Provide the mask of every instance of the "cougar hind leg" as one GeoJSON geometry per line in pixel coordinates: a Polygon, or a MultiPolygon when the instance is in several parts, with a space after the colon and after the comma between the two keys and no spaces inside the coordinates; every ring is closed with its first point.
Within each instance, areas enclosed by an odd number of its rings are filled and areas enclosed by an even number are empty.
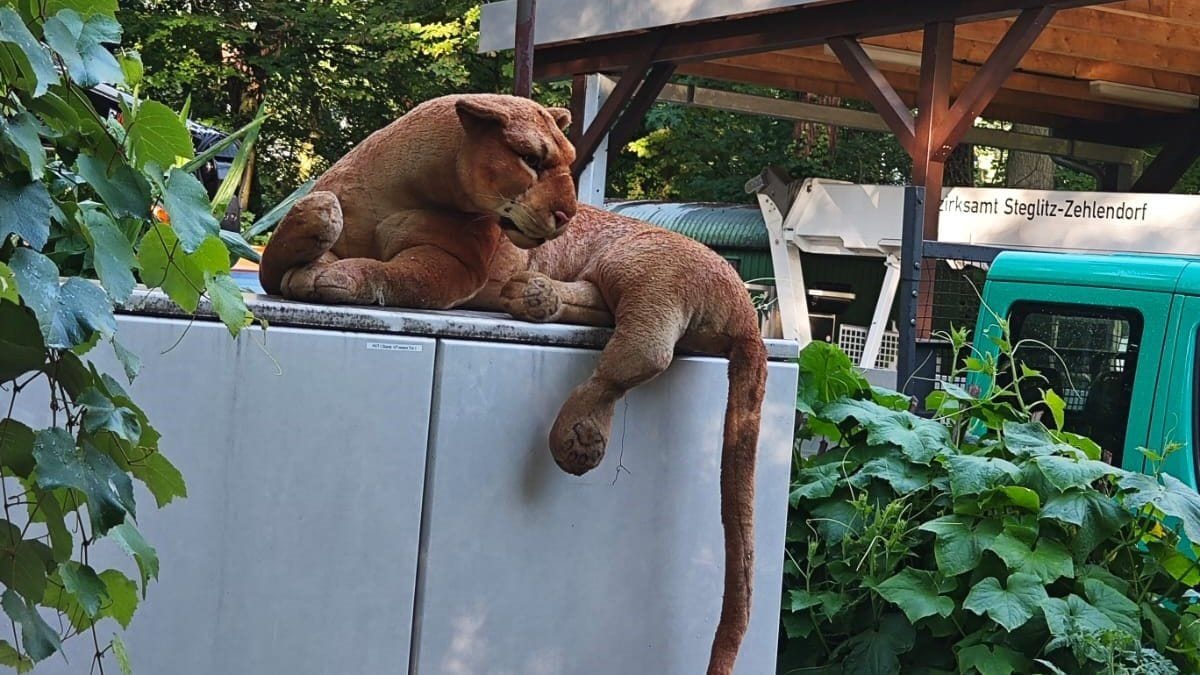
{"type": "Polygon", "coordinates": [[[610,437],[615,405],[630,389],[649,381],[667,369],[671,362],[676,344],[686,323],[652,313],[643,313],[630,317],[628,312],[618,312],[616,329],[603,351],[594,373],[574,390],[562,406],[550,433],[550,448],[556,462],[564,471],[579,476],[599,465],[603,458],[610,437]]]}
{"type": "Polygon", "coordinates": [[[301,299],[306,299],[289,293],[285,279],[295,269],[328,261],[331,256],[336,259],[330,251],[341,235],[343,227],[343,216],[341,206],[336,195],[327,191],[315,191],[299,200],[280,224],[263,253],[260,265],[260,280],[266,293],[301,299]]]}

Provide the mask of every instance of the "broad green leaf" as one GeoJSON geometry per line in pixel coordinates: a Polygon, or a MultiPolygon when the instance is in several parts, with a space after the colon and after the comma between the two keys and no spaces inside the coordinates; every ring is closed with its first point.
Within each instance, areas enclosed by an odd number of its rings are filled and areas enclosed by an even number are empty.
{"type": "Polygon", "coordinates": [[[6,546],[0,550],[0,583],[18,593],[23,597],[35,602],[42,598],[46,584],[47,571],[43,553],[45,545],[33,540],[20,540],[13,548],[6,546]]]}
{"type": "Polygon", "coordinates": [[[790,611],[797,612],[819,605],[821,601],[818,593],[812,593],[803,589],[792,589],[789,591],[790,601],[790,611]]]}
{"type": "Polygon", "coordinates": [[[1045,584],[1049,584],[1062,577],[1074,577],[1074,565],[1071,553],[1060,542],[1047,538],[1041,538],[1033,549],[1017,538],[1006,532],[999,535],[988,548],[1004,561],[1011,572],[1020,572],[1034,575],[1045,584]]]}
{"type": "Polygon", "coordinates": [[[142,281],[149,287],[161,287],[173,301],[186,311],[195,312],[205,287],[205,272],[220,273],[229,273],[228,253],[218,237],[210,237],[194,254],[184,254],[172,227],[156,223],[143,238],[139,250],[139,260],[142,270],[142,281]]]}
{"type": "Polygon", "coordinates": [[[39,122],[30,114],[25,112],[8,119],[0,120],[0,130],[7,141],[16,151],[22,162],[29,171],[32,180],[41,180],[46,166],[46,154],[39,133],[39,122]]]}
{"type": "Polygon", "coordinates": [[[110,300],[99,287],[78,277],[72,277],[59,287],[58,269],[50,259],[30,249],[22,248],[13,253],[11,265],[23,299],[36,316],[47,347],[70,348],[87,342],[95,331],[104,336],[111,336],[117,329],[110,300]]]}
{"type": "Polygon", "coordinates": [[[4,46],[3,51],[8,53],[17,64],[22,76],[18,84],[27,91],[33,92],[34,97],[40,97],[59,77],[48,52],[29,31],[20,15],[10,7],[0,7],[0,41],[4,46]]]}
{"type": "Polygon", "coordinates": [[[114,528],[109,532],[109,536],[119,543],[122,549],[135,559],[141,578],[142,597],[145,598],[149,579],[158,579],[159,561],[156,552],[136,529],[128,521],[114,528]]]}
{"type": "Polygon", "coordinates": [[[935,557],[939,570],[944,575],[950,577],[965,573],[975,569],[980,563],[983,551],[987,549],[999,534],[1001,529],[999,522],[992,520],[979,520],[968,516],[948,515],[922,524],[919,529],[934,533],[936,538],[934,547],[935,557]]]}
{"type": "Polygon", "coordinates": [[[1002,586],[997,578],[991,577],[982,580],[973,587],[963,603],[963,608],[981,616],[985,614],[1006,630],[1010,632],[1022,626],[1035,616],[1040,606],[1049,599],[1040,579],[1033,575],[1021,573],[1009,575],[1006,588],[1002,586]]]}
{"type": "Polygon", "coordinates": [[[122,71],[125,83],[128,87],[135,88],[141,83],[144,75],[144,66],[139,53],[135,51],[126,51],[118,55],[118,61],[122,71]]]}
{"type": "Polygon", "coordinates": [[[119,635],[114,633],[111,644],[113,653],[116,659],[122,675],[132,675],[132,664],[126,647],[119,635]]]}
{"type": "Polygon", "coordinates": [[[88,17],[94,14],[101,14],[111,17],[115,17],[118,6],[117,0],[46,0],[46,12],[49,17],[64,9],[72,9],[84,17],[88,17]]]}
{"type": "Polygon", "coordinates": [[[15,303],[19,303],[19,295],[15,277],[10,267],[4,263],[0,261],[0,302],[5,301],[15,303]]]}
{"type": "Polygon", "coordinates": [[[195,252],[209,237],[219,237],[219,223],[212,214],[210,201],[204,187],[195,176],[176,168],[171,170],[166,183],[166,191],[163,198],[165,208],[170,217],[170,225],[176,231],[185,254],[195,252]]]}
{"type": "Polygon", "coordinates": [[[1130,635],[1140,638],[1142,634],[1142,630],[1138,605],[1124,594],[1099,580],[1088,579],[1083,582],[1086,597],[1091,604],[1106,616],[1116,625],[1118,629],[1130,635]]]}
{"type": "Polygon", "coordinates": [[[1088,459],[1099,460],[1102,455],[1102,450],[1099,445],[1090,439],[1084,436],[1066,431],[1056,431],[1055,435],[1059,442],[1072,447],[1083,452],[1088,459]]]}
{"type": "Polygon", "coordinates": [[[1044,391],[1043,396],[1043,401],[1050,411],[1055,424],[1056,429],[1061,431],[1064,424],[1065,418],[1066,403],[1053,389],[1044,391]]]}
{"type": "Polygon", "coordinates": [[[883,617],[878,626],[866,628],[850,640],[851,647],[843,664],[844,672],[865,675],[884,675],[900,673],[899,656],[912,650],[915,640],[915,631],[911,624],[900,614],[890,614],[883,617]]]}
{"type": "Polygon", "coordinates": [[[26,308],[10,302],[0,302],[0,383],[6,382],[28,372],[41,369],[46,364],[47,356],[43,348],[40,328],[36,319],[26,308]]]}
{"type": "Polygon", "coordinates": [[[24,673],[31,672],[34,667],[34,663],[26,656],[18,652],[14,646],[6,641],[0,639],[0,666],[6,666],[13,669],[18,673],[24,673]]]}
{"type": "Polygon", "coordinates": [[[1122,500],[1126,508],[1137,511],[1147,504],[1151,504],[1171,518],[1179,519],[1185,535],[1191,543],[1200,544],[1200,495],[1170,474],[1162,474],[1160,483],[1152,476],[1142,474],[1126,473],[1119,478],[1119,485],[1123,493],[1122,500]]]}
{"type": "Polygon", "coordinates": [[[61,563],[69,559],[73,550],[73,538],[65,523],[63,509],[59,501],[51,491],[42,490],[35,487],[31,489],[39,512],[44,516],[50,539],[53,560],[61,563]]]}
{"type": "Polygon", "coordinates": [[[117,404],[95,388],[89,388],[78,398],[77,403],[84,407],[83,428],[92,434],[107,430],[132,443],[137,443],[141,433],[140,419],[133,411],[117,404]]]}
{"type": "Polygon", "coordinates": [[[14,475],[22,478],[28,477],[34,468],[34,462],[32,453],[34,440],[34,433],[28,426],[14,419],[6,418],[0,420],[0,463],[3,467],[6,474],[14,475]]]}
{"type": "Polygon", "coordinates": [[[24,183],[16,182],[11,177],[0,177],[0,243],[4,242],[10,235],[15,234],[36,250],[41,250],[46,244],[50,233],[51,199],[43,182],[24,183]]]}
{"type": "Polygon", "coordinates": [[[1079,527],[1072,542],[1079,557],[1086,556],[1110,535],[1120,529],[1129,519],[1129,515],[1113,498],[1091,489],[1075,489],[1050,497],[1042,507],[1039,518],[1057,521],[1079,527]]]}
{"type": "Polygon", "coordinates": [[[1034,513],[1039,513],[1041,506],[1041,499],[1037,492],[1023,486],[1004,486],[984,493],[983,503],[986,508],[994,508],[998,506],[1011,506],[1034,513]]]}
{"type": "Polygon", "coordinates": [[[899,447],[909,459],[922,464],[928,464],[936,457],[950,450],[950,438],[948,429],[936,421],[924,419],[910,413],[891,410],[871,401],[851,400],[840,400],[825,407],[822,411],[822,416],[840,424],[849,419],[855,419],[867,432],[867,442],[872,445],[894,445],[899,447]]]}
{"type": "Polygon", "coordinates": [[[232,255],[257,263],[261,262],[261,257],[240,234],[222,229],[219,233],[220,238],[232,255]]]}
{"type": "Polygon", "coordinates": [[[155,101],[143,101],[139,106],[135,117],[131,120],[127,118],[128,140],[132,148],[134,161],[138,169],[144,169],[149,164],[154,164],[164,170],[175,165],[179,158],[186,160],[191,158],[194,154],[192,138],[186,126],[170,108],[155,101]]]}
{"type": "Polygon", "coordinates": [[[790,502],[793,507],[797,507],[802,499],[822,499],[832,496],[838,484],[843,478],[844,467],[841,462],[801,468],[798,472],[790,496],[790,502]]]}
{"type": "Polygon", "coordinates": [[[135,281],[132,269],[138,265],[130,242],[104,211],[94,208],[83,209],[84,219],[83,230],[93,248],[93,263],[101,283],[115,302],[122,303],[128,299],[135,285],[135,281]]]}
{"type": "Polygon", "coordinates": [[[1077,595],[1071,594],[1066,599],[1050,598],[1041,603],[1048,625],[1052,634],[1058,637],[1069,637],[1075,635],[1119,630],[1118,626],[1103,612],[1077,595]]]}
{"type": "Polygon", "coordinates": [[[951,455],[944,459],[949,474],[951,490],[955,498],[967,495],[977,495],[994,488],[1003,487],[1017,482],[1021,475],[1018,467],[1004,459],[971,455],[951,455]]]}
{"type": "MultiPolygon", "coordinates": [[[[801,351],[798,361],[800,386],[798,392],[798,404],[803,403],[810,411],[813,406],[819,406],[868,389],[870,385],[855,369],[848,356],[834,345],[820,341],[813,341],[801,351]]],[[[249,238],[261,232],[257,225],[246,234],[249,238]]],[[[263,221],[275,214],[274,210],[261,220],[263,221]]]]}
{"type": "Polygon", "coordinates": [[[811,509],[810,519],[824,540],[831,542],[840,542],[844,537],[859,533],[863,525],[863,517],[855,509],[853,505],[843,500],[828,500],[819,503],[811,509]]]}
{"type": "Polygon", "coordinates": [[[45,607],[53,609],[60,613],[75,631],[81,632],[87,630],[95,623],[95,619],[91,618],[81,604],[76,596],[66,590],[58,570],[54,570],[46,587],[46,592],[41,603],[45,607]]]}
{"type": "Polygon", "coordinates": [[[237,336],[241,330],[252,323],[254,317],[247,309],[241,289],[230,275],[225,273],[217,274],[206,273],[205,277],[208,294],[214,310],[233,336],[237,336]]]}
{"type": "MultiPolygon", "coordinates": [[[[872,459],[865,463],[854,478],[865,477],[875,478],[888,484],[899,495],[906,495],[925,488],[932,484],[935,474],[929,467],[916,464],[895,453],[891,453],[884,456],[872,459]]],[[[862,482],[856,481],[857,485],[862,486],[862,482]]]]}
{"type": "Polygon", "coordinates": [[[892,410],[903,411],[909,410],[911,406],[911,399],[906,395],[883,387],[875,386],[871,386],[871,399],[880,405],[892,410]]]}
{"type": "Polygon", "coordinates": [[[976,644],[957,651],[957,661],[960,673],[971,673],[972,669],[982,675],[1011,675],[1031,672],[1029,666],[1029,660],[1020,653],[1006,647],[997,645],[976,644]]]}
{"type": "Polygon", "coordinates": [[[21,643],[25,651],[34,662],[40,662],[62,648],[58,634],[44,621],[33,603],[28,603],[11,589],[6,589],[0,597],[0,606],[9,617],[21,627],[21,643]]]}
{"type": "Polygon", "coordinates": [[[211,208],[214,215],[218,217],[223,216],[241,184],[243,176],[252,156],[252,151],[262,125],[267,120],[265,100],[260,106],[246,133],[245,137],[228,168],[227,172],[212,199],[211,208]]]}
{"type": "Polygon", "coordinates": [[[128,628],[139,602],[136,583],[117,570],[108,569],[98,575],[104,583],[110,600],[107,606],[103,608],[102,615],[113,618],[124,628],[128,628]]]}
{"type": "Polygon", "coordinates": [[[98,618],[102,605],[108,601],[108,593],[105,584],[91,567],[72,561],[59,565],[58,572],[66,591],[72,595],[90,618],[98,618]]]}
{"type": "Polygon", "coordinates": [[[1047,481],[1062,493],[1069,489],[1087,487],[1103,476],[1116,474],[1120,471],[1111,465],[1097,460],[1083,459],[1053,455],[1035,457],[1033,461],[1047,481]]]}
{"type": "Polygon", "coordinates": [[[90,87],[103,83],[120,84],[123,80],[123,73],[115,57],[104,44],[118,44],[121,37],[121,26],[113,17],[102,14],[94,14],[85,18],[73,9],[65,8],[49,18],[44,25],[44,33],[47,44],[62,58],[72,81],[82,87],[90,87]]]}
{"type": "Polygon", "coordinates": [[[119,468],[112,459],[85,442],[84,449],[77,448],[74,439],[63,429],[52,428],[36,432],[35,439],[34,456],[37,463],[37,485],[47,489],[65,487],[77,489],[86,496],[93,531],[97,535],[103,535],[111,528],[124,522],[126,513],[133,515],[135,511],[132,483],[128,475],[119,468]]]}
{"type": "Polygon", "coordinates": [[[802,614],[782,614],[781,619],[785,634],[789,640],[801,639],[809,636],[815,628],[813,621],[809,614],[806,613],[802,614]]]}
{"type": "Polygon", "coordinates": [[[119,218],[127,216],[141,218],[146,217],[150,210],[151,196],[150,186],[145,179],[126,163],[118,163],[110,169],[103,162],[85,153],[79,156],[76,162],[76,171],[95,191],[114,216],[119,218]]]}
{"type": "Polygon", "coordinates": [[[955,609],[954,600],[941,594],[954,590],[956,584],[951,580],[939,579],[933,572],[906,567],[903,571],[875,586],[875,591],[886,600],[898,606],[904,613],[910,622],[915,623],[926,617],[936,615],[947,618],[955,609]]]}
{"type": "Polygon", "coordinates": [[[1029,456],[1049,454],[1053,451],[1056,444],[1049,431],[1039,422],[1025,422],[1005,421],[1002,426],[1002,434],[1005,446],[1013,454],[1021,456],[1029,456]]]}
{"type": "Polygon", "coordinates": [[[114,337],[109,340],[113,348],[114,352],[122,366],[127,379],[131,384],[137,376],[141,367],[141,359],[137,354],[127,349],[114,337]]]}

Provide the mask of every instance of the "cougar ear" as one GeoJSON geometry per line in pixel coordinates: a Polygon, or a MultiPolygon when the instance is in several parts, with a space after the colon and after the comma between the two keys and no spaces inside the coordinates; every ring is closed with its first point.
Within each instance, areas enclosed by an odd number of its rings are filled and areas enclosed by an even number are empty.
{"type": "Polygon", "coordinates": [[[566,108],[558,107],[548,107],[547,110],[550,114],[561,131],[565,131],[571,123],[572,117],[570,110],[566,108]]]}
{"type": "Polygon", "coordinates": [[[482,97],[464,97],[455,102],[455,108],[461,123],[468,132],[480,131],[492,128],[506,126],[510,120],[510,115],[502,103],[482,97]]]}

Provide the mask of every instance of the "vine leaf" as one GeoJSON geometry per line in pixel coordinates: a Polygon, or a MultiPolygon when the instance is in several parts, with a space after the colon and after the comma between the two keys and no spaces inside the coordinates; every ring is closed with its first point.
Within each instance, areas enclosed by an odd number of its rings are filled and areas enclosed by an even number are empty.
{"type": "Polygon", "coordinates": [[[4,263],[0,261],[0,301],[5,301],[13,303],[19,303],[19,296],[15,277],[10,267],[4,263]]]}
{"type": "Polygon", "coordinates": [[[120,636],[114,634],[112,641],[112,650],[116,659],[122,675],[132,675],[132,664],[126,647],[120,636]]]}
{"type": "Polygon", "coordinates": [[[14,419],[6,418],[0,421],[0,464],[12,475],[22,478],[27,478],[34,469],[34,462],[32,453],[34,440],[34,433],[28,426],[14,419]]]}
{"type": "Polygon", "coordinates": [[[945,460],[950,479],[952,495],[957,498],[966,495],[977,495],[991,489],[1008,485],[1017,482],[1021,475],[1020,468],[1008,461],[1000,458],[969,455],[951,455],[945,460]]]}
{"type": "Polygon", "coordinates": [[[43,555],[46,546],[34,540],[20,540],[18,532],[16,545],[11,548],[0,549],[0,580],[6,587],[15,591],[25,598],[35,601],[42,599],[46,585],[46,561],[43,555]]]}
{"type": "Polygon", "coordinates": [[[792,506],[796,507],[802,499],[823,499],[831,496],[842,477],[843,465],[835,462],[802,470],[794,483],[795,488],[791,491],[789,499],[792,506]]]}
{"type": "Polygon", "coordinates": [[[1012,453],[1021,456],[1032,456],[1053,453],[1056,443],[1045,426],[1038,422],[1018,422],[1006,420],[1002,425],[1002,434],[1005,446],[1012,453]]]}
{"type": "Polygon", "coordinates": [[[15,150],[24,165],[28,169],[32,179],[39,180],[45,171],[46,163],[46,153],[39,135],[40,124],[29,112],[24,112],[7,119],[0,119],[0,128],[4,137],[15,150]]]}
{"type": "Polygon", "coordinates": [[[119,218],[125,216],[143,218],[148,214],[151,200],[150,187],[146,180],[127,164],[120,163],[111,169],[111,176],[106,163],[83,152],[76,161],[76,171],[95,191],[114,216],[119,218]]]}
{"type": "Polygon", "coordinates": [[[1097,579],[1086,579],[1083,583],[1085,594],[1089,602],[1097,609],[1111,620],[1121,631],[1134,636],[1140,637],[1142,632],[1139,607],[1134,601],[1129,599],[1126,595],[1097,579]]]}
{"type": "Polygon", "coordinates": [[[1097,491],[1078,489],[1074,489],[1058,495],[1051,496],[1043,506],[1039,514],[1040,519],[1052,520],[1078,527],[1073,542],[1077,557],[1081,559],[1091,553],[1099,544],[1119,529],[1129,518],[1128,513],[1113,499],[1097,491]]]}
{"type": "Polygon", "coordinates": [[[252,323],[253,315],[249,312],[240,288],[230,274],[225,273],[217,274],[206,273],[205,277],[208,294],[214,310],[233,336],[237,336],[241,330],[252,323]]]}
{"type": "Polygon", "coordinates": [[[157,506],[161,508],[172,502],[176,498],[184,498],[188,495],[184,478],[178,469],[164,456],[158,452],[154,452],[141,461],[131,463],[130,470],[135,478],[144,483],[155,499],[157,506]]]}
{"type": "Polygon", "coordinates": [[[6,614],[21,627],[21,643],[25,651],[34,662],[40,662],[62,648],[57,634],[42,618],[35,605],[26,602],[13,589],[6,589],[0,597],[0,605],[6,614]]]}
{"type": "Polygon", "coordinates": [[[23,307],[9,302],[0,302],[0,382],[7,382],[27,372],[41,369],[46,363],[46,354],[42,346],[42,338],[39,325],[35,317],[23,307]]]}
{"type": "Polygon", "coordinates": [[[955,609],[954,600],[941,594],[954,590],[956,585],[952,580],[948,582],[930,571],[907,568],[874,587],[875,591],[886,600],[898,606],[912,623],[933,615],[948,617],[955,609]]]}
{"type": "Polygon", "coordinates": [[[121,37],[121,25],[113,18],[99,13],[85,18],[73,9],[66,8],[47,19],[44,25],[44,33],[47,44],[62,58],[71,80],[82,87],[90,87],[103,83],[119,84],[123,82],[123,73],[115,57],[104,45],[118,43],[121,37]]]}
{"type": "Polygon", "coordinates": [[[145,597],[148,583],[151,578],[157,580],[159,571],[159,562],[156,551],[151,547],[138,530],[127,521],[111,530],[109,534],[121,547],[128,554],[134,558],[139,569],[142,583],[141,589],[143,600],[145,597]]]}
{"type": "Polygon", "coordinates": [[[219,237],[220,226],[211,212],[211,205],[206,190],[196,177],[175,167],[170,172],[167,180],[163,199],[165,208],[170,217],[170,224],[176,230],[185,253],[193,253],[210,237],[219,237]]]}
{"type": "Polygon", "coordinates": [[[137,443],[141,434],[141,425],[137,414],[128,408],[119,405],[95,388],[89,388],[75,401],[85,409],[83,424],[85,430],[94,434],[104,431],[108,431],[131,443],[137,443]]]}
{"type": "Polygon", "coordinates": [[[36,315],[46,346],[56,348],[71,348],[87,342],[95,331],[106,337],[116,333],[116,324],[111,303],[103,290],[79,277],[70,277],[61,287],[58,282],[58,269],[50,259],[30,249],[20,248],[13,253],[11,263],[23,299],[36,315]]]}
{"type": "Polygon", "coordinates": [[[132,268],[136,268],[138,264],[129,241],[105,212],[97,208],[84,208],[83,213],[83,231],[92,247],[93,263],[101,283],[112,299],[119,303],[125,302],[132,293],[135,283],[132,268]]]}
{"type": "Polygon", "coordinates": [[[1015,673],[1025,673],[1030,672],[1028,659],[1018,652],[1003,646],[997,645],[976,644],[961,650],[956,654],[960,673],[969,673],[973,667],[980,675],[1011,675],[1015,673]]]}
{"type": "Polygon", "coordinates": [[[205,287],[205,273],[228,273],[230,269],[228,251],[218,237],[210,237],[193,253],[185,254],[173,227],[163,224],[156,224],[142,238],[138,255],[143,281],[149,287],[161,287],[173,301],[186,311],[192,312],[196,310],[205,287]]]}
{"type": "Polygon", "coordinates": [[[22,76],[17,84],[27,91],[32,91],[35,98],[44,95],[51,85],[59,80],[58,73],[48,53],[29,30],[19,14],[8,6],[0,8],[0,43],[4,44],[4,49],[17,64],[22,76]]]}
{"type": "Polygon", "coordinates": [[[999,523],[993,520],[978,520],[965,516],[947,515],[921,525],[919,529],[934,533],[936,537],[934,551],[939,570],[946,576],[955,576],[975,569],[980,563],[983,552],[1000,533],[1001,527],[999,523]]]}
{"type": "Polygon", "coordinates": [[[46,244],[49,238],[52,201],[44,183],[40,182],[18,183],[13,181],[11,177],[0,178],[0,241],[6,240],[10,235],[15,234],[36,250],[41,250],[46,244]]]}
{"type": "Polygon", "coordinates": [[[934,475],[930,468],[908,461],[903,457],[892,454],[888,454],[868,460],[851,480],[861,487],[865,485],[865,481],[857,480],[860,476],[864,478],[874,478],[884,481],[899,495],[906,495],[925,488],[933,482],[934,475]]]}
{"type": "Polygon", "coordinates": [[[95,535],[102,535],[124,522],[126,513],[133,515],[135,510],[131,479],[112,459],[85,441],[83,449],[76,447],[74,440],[63,428],[52,428],[36,432],[34,454],[37,465],[37,485],[46,489],[65,487],[79,490],[86,496],[91,523],[95,535]]]}
{"type": "Polygon", "coordinates": [[[1066,599],[1049,598],[1041,605],[1051,633],[1057,637],[1069,639],[1073,634],[1102,633],[1107,631],[1118,630],[1118,626],[1103,612],[1077,595],[1071,594],[1066,599]]]}
{"type": "Polygon", "coordinates": [[[1033,461],[1047,481],[1060,492],[1064,492],[1071,488],[1084,487],[1107,475],[1115,475],[1121,471],[1115,467],[1099,460],[1083,459],[1055,455],[1037,456],[1033,461]]]}
{"type": "Polygon", "coordinates": [[[915,641],[915,629],[901,614],[887,614],[877,626],[860,633],[849,641],[850,648],[843,665],[843,672],[870,675],[894,674],[900,672],[899,655],[912,651],[915,641]]]}
{"type": "Polygon", "coordinates": [[[117,0],[46,0],[46,11],[48,15],[53,15],[64,9],[72,9],[85,18],[97,14],[101,14],[111,17],[115,16],[118,6],[117,0]]]}
{"type": "Polygon", "coordinates": [[[102,611],[102,616],[114,618],[123,628],[127,629],[138,606],[138,595],[136,583],[117,570],[109,569],[100,573],[99,577],[104,581],[105,587],[111,602],[102,611]]]}
{"type": "Polygon", "coordinates": [[[66,591],[72,595],[90,618],[97,618],[104,603],[108,601],[108,591],[103,581],[91,567],[73,561],[69,561],[58,566],[59,576],[66,591]]]}
{"type": "MultiPolygon", "coordinates": [[[[145,169],[151,164],[166,168],[174,166],[179,158],[190,159],[194,154],[192,139],[185,124],[174,111],[165,105],[156,101],[143,101],[132,119],[127,118],[128,140],[132,149],[134,163],[138,169],[145,169]]],[[[175,215],[168,206],[167,210],[174,220],[175,215]]]]}
{"type": "Polygon", "coordinates": [[[963,603],[963,608],[979,615],[986,615],[1006,630],[1011,632],[1028,622],[1048,598],[1046,591],[1038,577],[1024,573],[1016,573],[1009,576],[1006,588],[1002,587],[997,577],[987,577],[973,587],[963,603]]]}
{"type": "Polygon", "coordinates": [[[1168,516],[1179,520],[1189,541],[1195,544],[1200,544],[1200,495],[1176,478],[1168,474],[1162,474],[1162,484],[1151,475],[1127,473],[1119,478],[1119,487],[1126,492],[1123,496],[1124,505],[1129,509],[1136,511],[1149,504],[1156,508],[1168,516]]]}
{"type": "Polygon", "coordinates": [[[1075,572],[1072,555],[1063,544],[1053,539],[1043,538],[1038,541],[1036,547],[1031,549],[1025,542],[1006,532],[999,535],[988,548],[1004,561],[1010,571],[1027,573],[1035,576],[1045,584],[1049,584],[1062,577],[1074,577],[1075,572]]]}
{"type": "Polygon", "coordinates": [[[936,421],[923,419],[907,412],[891,410],[872,401],[852,400],[842,400],[826,406],[822,412],[823,416],[839,424],[843,423],[848,419],[855,419],[867,432],[867,443],[873,445],[897,445],[910,460],[921,464],[928,464],[936,457],[951,449],[949,432],[945,426],[936,421]]]}
{"type": "Polygon", "coordinates": [[[114,336],[109,340],[128,380],[131,384],[139,373],[141,368],[141,359],[137,354],[129,350],[114,336]]]}
{"type": "Polygon", "coordinates": [[[14,646],[6,641],[0,639],[0,666],[6,666],[15,669],[17,673],[22,674],[32,671],[34,664],[28,657],[18,652],[14,646]]]}

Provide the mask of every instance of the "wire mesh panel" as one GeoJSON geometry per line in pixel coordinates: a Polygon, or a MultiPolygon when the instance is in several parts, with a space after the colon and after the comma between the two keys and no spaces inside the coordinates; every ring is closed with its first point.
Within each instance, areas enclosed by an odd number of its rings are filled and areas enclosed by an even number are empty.
{"type": "MultiPolygon", "coordinates": [[[[843,324],[839,327],[838,344],[839,348],[848,355],[854,364],[860,364],[865,347],[869,329],[865,327],[847,324],[843,324]]],[[[895,369],[897,360],[899,336],[897,330],[884,331],[880,347],[874,367],[878,369],[895,369]]]]}

